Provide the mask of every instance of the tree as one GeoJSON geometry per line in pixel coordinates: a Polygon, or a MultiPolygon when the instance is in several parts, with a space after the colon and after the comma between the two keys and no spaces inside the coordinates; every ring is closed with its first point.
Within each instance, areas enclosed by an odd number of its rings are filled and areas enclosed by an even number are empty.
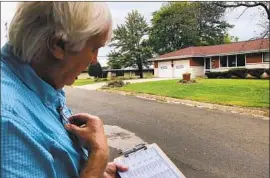
{"type": "Polygon", "coordinates": [[[211,3],[203,2],[168,2],[163,5],[159,10],[153,13],[153,17],[151,20],[152,25],[149,38],[152,45],[154,51],[158,54],[162,54],[173,51],[190,46],[209,45],[222,44],[224,40],[224,36],[226,33],[227,29],[233,27],[233,26],[222,20],[225,10],[211,3]]]}
{"type": "Polygon", "coordinates": [[[108,54],[108,61],[107,63],[110,68],[115,69],[120,69],[122,68],[124,63],[123,61],[123,57],[120,52],[112,51],[108,54]]]}
{"type": "Polygon", "coordinates": [[[137,67],[140,71],[140,78],[143,78],[143,67],[149,65],[148,59],[152,57],[152,49],[149,45],[149,43],[146,38],[148,34],[148,29],[149,31],[148,25],[145,19],[137,10],[134,10],[128,14],[126,18],[125,24],[116,26],[118,27],[113,31],[113,35],[112,42],[109,46],[116,48],[110,52],[108,61],[108,65],[112,68],[137,67]]]}
{"type": "Polygon", "coordinates": [[[96,78],[102,78],[102,72],[103,74],[102,68],[99,62],[95,63],[97,64],[93,64],[89,65],[88,70],[88,75],[90,76],[94,76],[96,78]]]}
{"type": "Polygon", "coordinates": [[[224,43],[227,44],[234,42],[238,42],[239,38],[240,37],[235,36],[231,36],[227,33],[224,37],[224,43]]]}
{"type": "MultiPolygon", "coordinates": [[[[221,7],[225,9],[230,8],[245,7],[246,7],[243,12],[242,12],[238,18],[240,18],[247,10],[247,9],[255,7],[262,7],[267,16],[267,20],[262,22],[259,24],[257,24],[263,28],[262,32],[259,37],[260,38],[265,38],[265,37],[270,35],[269,28],[270,30],[270,2],[254,1],[252,2],[214,2],[215,5],[221,7]]],[[[260,14],[263,20],[264,13],[260,14]]]]}
{"type": "Polygon", "coordinates": [[[109,68],[109,66],[102,66],[102,71],[110,69],[109,68]]]}

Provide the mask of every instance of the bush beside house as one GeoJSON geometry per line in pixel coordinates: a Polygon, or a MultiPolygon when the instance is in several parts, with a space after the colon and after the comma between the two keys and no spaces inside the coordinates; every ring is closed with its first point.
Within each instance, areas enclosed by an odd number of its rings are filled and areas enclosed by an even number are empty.
{"type": "Polygon", "coordinates": [[[248,73],[252,76],[253,76],[259,79],[259,77],[260,79],[262,75],[265,71],[265,69],[259,69],[251,70],[253,69],[248,69],[248,73]]]}
{"type": "Polygon", "coordinates": [[[234,76],[238,77],[239,78],[243,78],[243,79],[247,77],[248,71],[248,69],[244,68],[239,68],[235,69],[230,69],[228,72],[230,73],[231,77],[234,76]]]}
{"type": "Polygon", "coordinates": [[[236,69],[232,69],[228,71],[222,72],[208,72],[205,74],[207,77],[208,78],[230,78],[234,77],[241,78],[246,78],[248,74],[258,79],[261,78],[262,74],[265,72],[268,76],[269,79],[269,69],[260,69],[262,68],[254,69],[238,68],[236,69]]]}

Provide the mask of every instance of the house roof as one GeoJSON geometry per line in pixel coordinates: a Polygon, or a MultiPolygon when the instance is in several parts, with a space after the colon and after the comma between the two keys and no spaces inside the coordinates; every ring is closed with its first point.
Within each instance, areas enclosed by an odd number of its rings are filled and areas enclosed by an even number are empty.
{"type": "MultiPolygon", "coordinates": [[[[121,71],[126,72],[135,71],[139,71],[139,69],[132,68],[134,69],[107,69],[102,71],[107,72],[112,72],[121,71]]],[[[144,71],[148,72],[146,71],[151,71],[155,69],[151,68],[147,68],[149,69],[145,68],[142,70],[144,71]]]]}
{"type": "Polygon", "coordinates": [[[192,57],[202,57],[211,56],[222,55],[237,54],[248,53],[264,51],[269,51],[269,38],[263,38],[265,39],[249,40],[250,41],[234,42],[229,44],[225,44],[208,46],[201,46],[184,48],[179,50],[164,54],[152,59],[151,61],[163,60],[172,59],[178,59],[192,57]]]}

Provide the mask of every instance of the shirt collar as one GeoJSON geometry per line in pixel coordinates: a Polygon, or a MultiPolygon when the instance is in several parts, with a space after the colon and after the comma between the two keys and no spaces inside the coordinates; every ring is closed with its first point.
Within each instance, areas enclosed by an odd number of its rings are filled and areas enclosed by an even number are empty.
{"type": "Polygon", "coordinates": [[[12,46],[8,45],[10,44],[6,44],[2,47],[1,52],[1,59],[24,84],[34,92],[38,95],[42,102],[48,106],[56,106],[63,105],[65,102],[65,94],[63,90],[64,89],[56,90],[50,85],[40,78],[29,64],[24,62],[13,54],[12,46]]]}

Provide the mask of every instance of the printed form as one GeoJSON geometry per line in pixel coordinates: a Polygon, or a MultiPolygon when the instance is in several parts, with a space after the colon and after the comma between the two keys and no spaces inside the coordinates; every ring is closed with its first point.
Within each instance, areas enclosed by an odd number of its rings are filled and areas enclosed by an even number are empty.
{"type": "Polygon", "coordinates": [[[126,172],[119,172],[119,175],[123,178],[186,178],[171,161],[159,147],[155,144],[147,145],[147,149],[143,149],[136,152],[132,153],[127,157],[122,156],[113,160],[116,162],[121,163],[128,166],[129,170],[126,172]]]}

